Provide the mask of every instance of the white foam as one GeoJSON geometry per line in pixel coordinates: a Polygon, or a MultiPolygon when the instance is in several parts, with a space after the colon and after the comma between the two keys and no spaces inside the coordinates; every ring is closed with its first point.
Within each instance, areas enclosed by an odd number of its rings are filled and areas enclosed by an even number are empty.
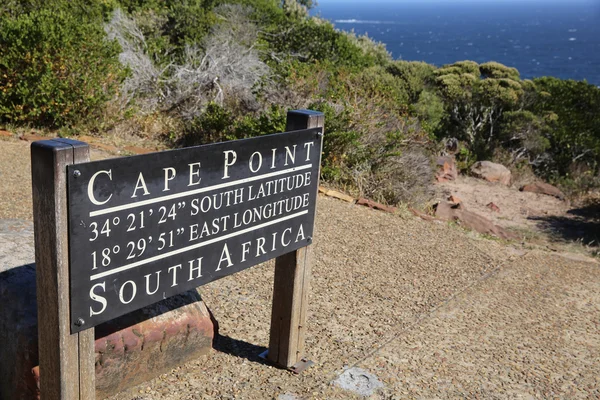
{"type": "Polygon", "coordinates": [[[569,37],[569,41],[576,41],[576,38],[575,37],[571,37],[570,39],[569,37]]]}
{"type": "Polygon", "coordinates": [[[336,23],[359,24],[396,24],[396,22],[392,21],[367,20],[351,19],[339,19],[333,21],[336,23]]]}

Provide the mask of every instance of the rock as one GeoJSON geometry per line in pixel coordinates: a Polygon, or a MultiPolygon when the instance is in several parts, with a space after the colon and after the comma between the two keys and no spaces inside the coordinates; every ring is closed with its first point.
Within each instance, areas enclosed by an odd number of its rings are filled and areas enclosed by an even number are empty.
{"type": "Polygon", "coordinates": [[[500,209],[495,203],[491,202],[486,205],[491,211],[496,212],[500,212],[500,209]]]}
{"type": "Polygon", "coordinates": [[[394,213],[398,210],[395,207],[384,205],[368,199],[362,198],[361,198],[357,200],[356,204],[366,206],[370,208],[390,213],[394,213]]]}
{"type": "Polygon", "coordinates": [[[443,220],[434,217],[423,212],[412,207],[409,207],[409,211],[414,215],[424,220],[432,222],[433,221],[441,221],[443,220]]]}
{"type": "Polygon", "coordinates": [[[384,387],[383,383],[373,374],[357,367],[352,367],[343,372],[333,383],[342,389],[350,391],[363,397],[367,397],[372,395],[379,389],[384,387]]]}
{"type": "Polygon", "coordinates": [[[452,195],[450,195],[447,200],[451,203],[456,204],[458,204],[462,203],[462,200],[456,196],[452,195]]]}
{"type": "Polygon", "coordinates": [[[541,182],[536,182],[534,183],[525,185],[520,188],[520,191],[529,192],[547,195],[555,197],[561,200],[565,200],[565,195],[556,187],[547,183],[541,182]]]}
{"type": "Polygon", "coordinates": [[[328,189],[322,186],[319,186],[319,192],[324,194],[327,196],[351,203],[355,203],[355,199],[353,197],[343,193],[334,190],[328,189]]]}
{"type": "Polygon", "coordinates": [[[455,221],[466,227],[483,234],[490,234],[505,239],[513,239],[517,237],[501,227],[496,225],[491,221],[484,217],[472,212],[465,210],[463,204],[453,204],[446,202],[440,202],[436,208],[436,217],[446,221],[455,221]]]}
{"type": "Polygon", "coordinates": [[[509,169],[502,165],[488,161],[481,161],[475,163],[471,168],[471,172],[475,177],[486,180],[490,182],[498,182],[509,187],[511,178],[511,173],[509,169]]]}
{"type": "Polygon", "coordinates": [[[455,161],[453,157],[448,156],[438,157],[437,161],[438,171],[436,175],[436,179],[440,182],[444,182],[454,180],[458,177],[458,173],[455,161]]]}
{"type": "MultiPolygon", "coordinates": [[[[96,398],[100,399],[114,394],[126,388],[151,379],[179,365],[209,352],[215,335],[215,325],[208,310],[196,291],[189,291],[97,326],[95,331],[96,373],[96,398]]],[[[39,385],[37,314],[35,275],[35,264],[28,264],[19,266],[3,264],[0,268],[0,358],[0,399],[25,400],[40,398],[39,385]]],[[[3,263],[10,260],[2,259],[3,263]]]]}

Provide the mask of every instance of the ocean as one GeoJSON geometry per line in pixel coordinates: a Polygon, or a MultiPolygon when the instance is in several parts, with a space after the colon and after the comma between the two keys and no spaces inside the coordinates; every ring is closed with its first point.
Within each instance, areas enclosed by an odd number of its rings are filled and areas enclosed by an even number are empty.
{"type": "Polygon", "coordinates": [[[374,39],[384,43],[395,59],[424,61],[438,66],[462,60],[472,60],[479,63],[494,61],[517,68],[524,79],[545,76],[553,76],[565,79],[585,80],[600,87],[600,0],[550,1],[483,0],[479,1],[441,0],[435,1],[379,0],[349,1],[321,0],[311,14],[330,20],[340,29],[368,35],[374,39]]]}

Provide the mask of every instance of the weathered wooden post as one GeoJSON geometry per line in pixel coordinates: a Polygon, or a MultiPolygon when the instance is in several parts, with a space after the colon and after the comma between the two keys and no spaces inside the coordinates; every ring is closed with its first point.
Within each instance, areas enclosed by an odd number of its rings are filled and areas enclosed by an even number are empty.
{"type": "Polygon", "coordinates": [[[31,151],[34,225],[35,231],[35,250],[37,295],[40,379],[41,399],[46,400],[69,400],[76,399],[87,400],[95,398],[94,349],[94,328],[71,335],[70,321],[68,223],[67,206],[67,165],[89,161],[89,147],[85,143],[67,139],[55,139],[32,143],[31,151]]]}
{"type": "MultiPolygon", "coordinates": [[[[298,372],[312,363],[304,359],[304,350],[306,319],[311,270],[312,254],[311,238],[309,244],[295,251],[276,257],[272,313],[269,347],[267,359],[278,365],[298,372]]],[[[291,131],[324,127],[324,113],[307,110],[288,111],[286,131],[291,131]]]]}

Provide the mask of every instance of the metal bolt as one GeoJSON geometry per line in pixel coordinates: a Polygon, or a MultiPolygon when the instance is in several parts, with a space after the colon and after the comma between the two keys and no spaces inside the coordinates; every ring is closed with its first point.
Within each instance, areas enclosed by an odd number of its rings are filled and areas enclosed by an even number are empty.
{"type": "Polygon", "coordinates": [[[316,135],[318,137],[322,137],[323,135],[323,131],[321,130],[317,132],[316,135]]]}
{"type": "Polygon", "coordinates": [[[73,175],[75,178],[79,178],[81,176],[81,172],[78,170],[74,170],[73,175]]]}
{"type": "Polygon", "coordinates": [[[79,318],[75,321],[75,325],[79,327],[80,327],[85,324],[85,322],[83,318],[79,318]]]}
{"type": "Polygon", "coordinates": [[[312,237],[308,236],[310,237],[306,237],[308,238],[306,239],[308,243],[312,243],[312,237]]]}

